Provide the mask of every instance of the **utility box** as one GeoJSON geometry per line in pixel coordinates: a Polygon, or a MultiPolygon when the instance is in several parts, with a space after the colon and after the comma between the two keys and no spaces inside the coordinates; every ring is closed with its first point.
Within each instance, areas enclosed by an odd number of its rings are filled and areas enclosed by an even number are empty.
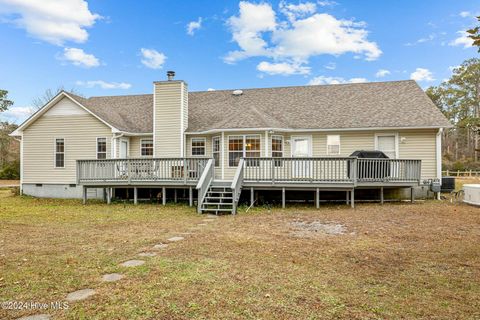
{"type": "Polygon", "coordinates": [[[441,190],[441,185],[440,181],[432,181],[430,185],[430,191],[435,192],[440,192],[441,190]]]}

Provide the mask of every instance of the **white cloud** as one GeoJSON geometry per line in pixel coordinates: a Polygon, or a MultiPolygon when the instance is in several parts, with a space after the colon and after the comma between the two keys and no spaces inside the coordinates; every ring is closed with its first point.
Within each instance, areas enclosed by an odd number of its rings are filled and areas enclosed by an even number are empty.
{"type": "Polygon", "coordinates": [[[212,88],[208,88],[207,91],[216,91],[216,89],[212,88]]]}
{"type": "Polygon", "coordinates": [[[468,17],[472,16],[471,12],[467,11],[463,11],[459,13],[459,16],[464,18],[468,18],[468,17]]]}
{"type": "Polygon", "coordinates": [[[384,77],[391,74],[392,73],[388,70],[384,69],[380,69],[376,72],[375,77],[380,78],[384,77]]]}
{"type": "Polygon", "coordinates": [[[93,54],[89,54],[85,53],[82,49],[76,48],[64,48],[63,55],[59,59],[67,61],[77,66],[81,66],[86,68],[90,68],[99,66],[100,62],[98,58],[96,58],[93,54]]]}
{"type": "Polygon", "coordinates": [[[92,80],[90,81],[78,81],[77,80],[76,85],[82,86],[88,88],[99,87],[102,89],[127,89],[131,88],[131,84],[123,82],[108,82],[101,80],[92,80]]]}
{"type": "Polygon", "coordinates": [[[324,1],[317,1],[317,4],[322,7],[329,6],[334,6],[338,4],[336,1],[332,1],[326,0],[324,1]]]}
{"type": "Polygon", "coordinates": [[[141,53],[142,57],[141,62],[147,67],[153,69],[161,69],[167,58],[164,54],[153,49],[151,49],[141,48],[141,53]]]}
{"type": "Polygon", "coordinates": [[[358,56],[362,56],[367,60],[376,60],[382,53],[377,44],[367,39],[368,33],[363,22],[355,22],[351,20],[340,20],[331,15],[323,13],[316,13],[316,4],[311,2],[295,5],[280,2],[280,12],[286,15],[287,19],[277,19],[277,14],[268,3],[255,4],[243,0],[239,6],[239,14],[229,18],[227,23],[232,33],[232,39],[241,49],[229,52],[223,60],[227,63],[232,63],[250,57],[265,57],[274,59],[276,63],[307,64],[310,57],[324,54],[337,55],[348,53],[353,53],[358,56]]]}
{"type": "Polygon", "coordinates": [[[345,79],[341,77],[335,77],[319,76],[312,79],[308,82],[308,85],[316,85],[335,84],[356,83],[362,83],[367,82],[367,79],[363,78],[357,78],[345,79]]]}
{"type": "Polygon", "coordinates": [[[431,71],[425,68],[416,68],[416,70],[410,75],[410,79],[417,81],[423,81],[430,82],[435,80],[431,71]]]}
{"type": "Polygon", "coordinates": [[[87,1],[83,0],[44,0],[40,1],[36,0],[0,0],[0,4],[5,21],[11,22],[17,26],[26,30],[29,35],[56,45],[61,45],[66,41],[73,41],[79,43],[85,42],[88,38],[88,33],[85,29],[93,26],[96,21],[102,17],[100,15],[93,13],[89,10],[87,1]]]}
{"type": "Polygon", "coordinates": [[[4,118],[10,122],[22,122],[36,111],[33,107],[28,107],[13,106],[6,111],[2,113],[0,113],[0,118],[4,118]]]}
{"type": "Polygon", "coordinates": [[[200,29],[202,25],[202,19],[200,16],[197,21],[192,21],[187,24],[187,34],[193,36],[195,32],[195,31],[200,29]]]}
{"type": "Polygon", "coordinates": [[[459,31],[456,33],[460,35],[455,39],[448,44],[451,46],[462,46],[465,48],[469,48],[473,46],[473,39],[471,39],[466,31],[459,31]]]}
{"type": "Polygon", "coordinates": [[[336,68],[336,63],[332,62],[331,62],[326,65],[324,67],[329,70],[335,70],[336,68]]]}
{"type": "Polygon", "coordinates": [[[310,74],[310,67],[307,67],[300,64],[290,63],[285,62],[279,63],[272,63],[264,61],[257,65],[257,70],[272,75],[282,75],[305,74],[310,74]]]}

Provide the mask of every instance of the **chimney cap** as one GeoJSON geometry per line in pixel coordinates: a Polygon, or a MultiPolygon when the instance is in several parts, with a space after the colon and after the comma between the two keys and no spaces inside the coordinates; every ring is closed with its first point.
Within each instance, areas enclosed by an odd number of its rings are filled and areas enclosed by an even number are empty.
{"type": "Polygon", "coordinates": [[[172,81],[173,80],[175,75],[175,71],[167,71],[167,77],[169,81],[172,81]]]}

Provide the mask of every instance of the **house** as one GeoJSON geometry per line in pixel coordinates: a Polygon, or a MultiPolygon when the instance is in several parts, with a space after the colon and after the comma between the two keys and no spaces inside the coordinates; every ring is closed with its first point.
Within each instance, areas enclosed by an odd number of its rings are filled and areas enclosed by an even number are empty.
{"type": "Polygon", "coordinates": [[[345,191],[347,203],[354,205],[355,189],[375,189],[383,202],[383,190],[402,189],[412,194],[428,191],[432,182],[441,178],[441,132],[451,125],[415,81],[404,81],[254,89],[189,92],[186,81],[174,80],[174,72],[168,72],[168,80],[154,82],[152,94],[84,98],[62,91],[11,134],[21,139],[21,186],[23,194],[41,197],[76,198],[104,198],[108,203],[116,191],[130,189],[136,203],[143,189],[155,190],[165,204],[168,193],[186,190],[192,206],[195,192],[199,211],[235,212],[240,194],[251,194],[251,203],[255,201],[255,190],[267,190],[281,194],[283,206],[290,190],[307,190],[318,207],[323,191],[345,191]],[[349,156],[357,150],[381,150],[389,159],[375,159],[349,156]]]}

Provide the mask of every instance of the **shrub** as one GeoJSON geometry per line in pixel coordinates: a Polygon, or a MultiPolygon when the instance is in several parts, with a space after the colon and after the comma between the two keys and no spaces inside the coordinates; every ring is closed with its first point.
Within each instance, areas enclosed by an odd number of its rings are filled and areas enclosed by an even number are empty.
{"type": "Polygon", "coordinates": [[[18,161],[14,161],[5,165],[0,171],[0,179],[7,180],[18,180],[20,177],[20,166],[18,161]]]}

